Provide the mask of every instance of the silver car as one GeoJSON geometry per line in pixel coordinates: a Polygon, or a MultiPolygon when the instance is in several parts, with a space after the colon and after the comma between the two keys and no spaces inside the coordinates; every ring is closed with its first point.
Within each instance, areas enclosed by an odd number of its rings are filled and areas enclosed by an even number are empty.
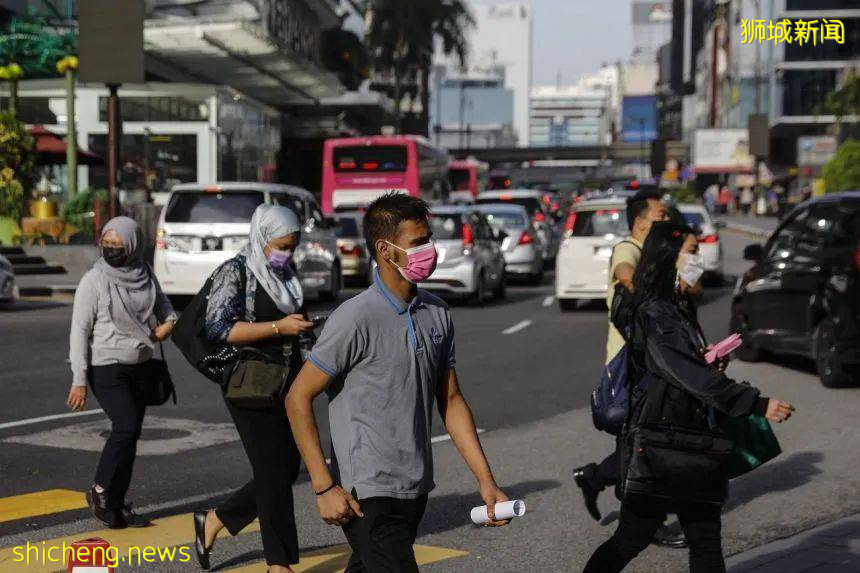
{"type": "Polygon", "coordinates": [[[529,214],[532,226],[541,240],[544,261],[548,263],[554,260],[557,255],[560,244],[560,232],[549,212],[549,206],[544,202],[545,191],[533,189],[513,189],[509,190],[485,191],[477,195],[476,205],[495,203],[515,204],[525,207],[529,214]]]}
{"type": "Polygon", "coordinates": [[[433,208],[430,223],[438,253],[437,268],[428,280],[420,284],[421,288],[447,295],[467,297],[476,304],[483,304],[492,293],[496,298],[503,298],[505,294],[505,261],[500,245],[505,236],[492,228],[484,215],[472,207],[442,206],[433,208]]]}
{"type": "Polygon", "coordinates": [[[501,248],[505,259],[505,271],[507,276],[514,276],[526,278],[534,284],[539,284],[542,280],[544,272],[543,249],[543,244],[538,234],[530,223],[529,215],[525,207],[509,204],[482,204],[476,208],[486,216],[489,223],[497,232],[501,232],[505,234],[501,244],[501,248]]]}
{"type": "Polygon", "coordinates": [[[251,216],[258,205],[265,203],[281,205],[294,209],[302,222],[302,238],[295,254],[295,261],[307,301],[315,297],[326,300],[336,300],[341,290],[342,274],[337,248],[333,220],[324,217],[314,196],[302,188],[284,185],[265,183],[228,182],[211,184],[182,184],[173,188],[159,219],[153,268],[165,293],[169,295],[192,295],[198,292],[207,278],[221,263],[234,256],[247,242],[251,216]]]}
{"type": "Polygon", "coordinates": [[[13,303],[15,299],[15,275],[12,265],[7,258],[0,254],[0,304],[6,304],[13,303]]]}
{"type": "Polygon", "coordinates": [[[337,242],[344,278],[354,280],[364,285],[372,284],[373,277],[373,264],[363,236],[363,214],[359,212],[340,212],[336,214],[337,223],[336,230],[337,242]]]}

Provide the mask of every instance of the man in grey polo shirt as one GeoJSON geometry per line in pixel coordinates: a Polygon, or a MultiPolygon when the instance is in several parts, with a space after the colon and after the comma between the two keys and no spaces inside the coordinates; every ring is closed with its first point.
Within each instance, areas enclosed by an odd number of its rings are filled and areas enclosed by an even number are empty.
{"type": "MultiPolygon", "coordinates": [[[[497,485],[480,444],[470,408],[460,391],[455,369],[454,328],[447,305],[436,297],[415,287],[435,269],[436,254],[428,221],[429,211],[423,200],[399,194],[389,194],[371,203],[364,217],[365,239],[378,265],[374,282],[366,291],[341,305],[329,318],[311,356],[292,385],[285,403],[297,444],[309,471],[322,518],[329,524],[342,526],[353,551],[347,572],[414,572],[418,570],[412,547],[427,501],[427,494],[434,488],[432,452],[430,438],[434,400],[448,431],[478,482],[481,496],[490,509],[507,498],[497,485]],[[332,474],[326,465],[312,408],[312,400],[325,389],[328,393],[332,446],[332,474]]],[[[496,521],[491,512],[490,525],[504,525],[508,521],[496,521]]]]}

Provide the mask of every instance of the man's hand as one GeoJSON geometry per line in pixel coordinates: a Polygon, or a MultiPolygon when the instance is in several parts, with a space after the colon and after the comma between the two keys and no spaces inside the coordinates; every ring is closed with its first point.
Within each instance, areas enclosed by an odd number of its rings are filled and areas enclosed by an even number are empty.
{"type": "Polygon", "coordinates": [[[789,419],[795,409],[792,404],[775,398],[770,398],[769,401],[765,417],[769,420],[774,422],[781,423],[789,419]]]}
{"type": "Polygon", "coordinates": [[[507,496],[495,483],[481,487],[480,495],[487,506],[487,512],[489,519],[485,526],[497,527],[507,525],[511,520],[503,520],[497,521],[495,518],[495,504],[510,500],[507,496]]]}
{"type": "Polygon", "coordinates": [[[317,502],[320,515],[325,522],[332,525],[344,526],[357,517],[364,517],[358,502],[354,497],[339,486],[336,486],[323,495],[317,496],[317,502]]]}
{"type": "Polygon", "coordinates": [[[87,386],[71,386],[67,400],[67,404],[71,409],[76,411],[83,410],[86,403],[87,391],[87,386]]]}

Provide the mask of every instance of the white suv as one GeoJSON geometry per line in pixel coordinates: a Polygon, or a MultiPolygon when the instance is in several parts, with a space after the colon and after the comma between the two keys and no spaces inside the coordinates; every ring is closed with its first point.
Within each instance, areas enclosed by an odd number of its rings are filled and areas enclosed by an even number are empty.
{"type": "Polygon", "coordinates": [[[341,269],[332,222],[323,216],[315,198],[311,193],[301,188],[279,184],[231,182],[210,184],[184,184],[173,187],[159,220],[154,261],[154,271],[165,293],[169,295],[192,295],[198,292],[208,277],[221,263],[234,256],[247,243],[251,217],[256,207],[263,203],[276,204],[291,208],[298,214],[303,226],[301,243],[295,254],[296,265],[307,299],[317,296],[322,299],[335,300],[340,292],[342,280],[341,269]]]}

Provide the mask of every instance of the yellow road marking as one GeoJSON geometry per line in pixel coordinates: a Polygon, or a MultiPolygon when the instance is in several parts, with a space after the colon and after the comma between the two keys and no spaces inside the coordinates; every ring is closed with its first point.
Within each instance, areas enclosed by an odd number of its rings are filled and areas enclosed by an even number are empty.
{"type": "Polygon", "coordinates": [[[85,508],[87,507],[84,493],[65,489],[53,489],[8,497],[0,498],[0,522],[4,522],[31,517],[85,508]]]}
{"type": "MultiPolygon", "coordinates": [[[[299,564],[293,567],[295,573],[338,573],[344,570],[348,562],[351,552],[349,545],[343,544],[312,551],[301,555],[299,564]]],[[[420,545],[414,545],[414,551],[418,564],[423,565],[467,555],[467,552],[439,547],[420,545]]],[[[262,573],[265,569],[265,564],[262,560],[252,564],[227,570],[231,573],[262,573]]]]}
{"type": "MultiPolygon", "coordinates": [[[[21,556],[28,547],[19,545],[19,551],[15,552],[16,547],[7,547],[0,550],[0,570],[4,573],[24,572],[31,573],[44,573],[56,571],[65,571],[64,559],[61,557],[63,545],[67,548],[76,541],[94,537],[99,537],[109,542],[112,547],[117,547],[119,559],[129,556],[129,548],[136,547],[141,551],[146,547],[165,548],[193,544],[195,537],[191,512],[152,520],[154,525],[146,528],[106,529],[79,533],[74,535],[30,543],[30,547],[35,547],[38,551],[38,562],[34,562],[36,551],[30,550],[30,565],[21,556]],[[59,548],[49,554],[55,561],[49,561],[44,552],[53,547],[59,548]]],[[[243,530],[242,534],[259,531],[259,523],[255,521],[243,530]]],[[[192,547],[190,553],[190,564],[197,568],[196,556],[192,547]]],[[[140,557],[142,567],[146,564],[142,557],[137,552],[133,556],[134,567],[140,557]]],[[[225,529],[220,532],[219,537],[230,536],[225,529]]],[[[177,552],[173,561],[179,561],[181,555],[177,552]]]]}

